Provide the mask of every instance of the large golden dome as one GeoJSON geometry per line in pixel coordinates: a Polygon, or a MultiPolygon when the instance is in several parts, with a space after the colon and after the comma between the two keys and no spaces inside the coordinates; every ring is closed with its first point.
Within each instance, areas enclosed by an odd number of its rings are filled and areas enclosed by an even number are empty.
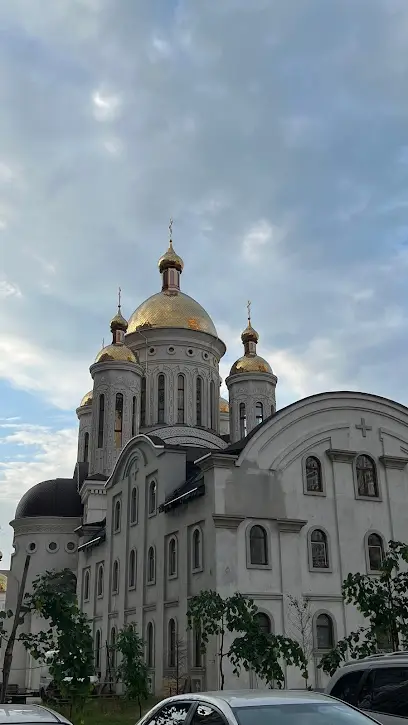
{"type": "Polygon", "coordinates": [[[90,391],[84,395],[80,403],[79,407],[88,406],[86,405],[91,405],[93,397],[93,390],[90,391]]]}
{"type": "Polygon", "coordinates": [[[268,362],[263,358],[255,354],[256,355],[245,355],[238,359],[232,366],[230,371],[230,375],[241,373],[255,372],[266,373],[272,374],[272,369],[268,362]]]}
{"type": "Polygon", "coordinates": [[[219,404],[219,409],[220,413],[229,413],[229,401],[224,398],[220,397],[219,404]]]}
{"type": "Polygon", "coordinates": [[[126,362],[137,363],[137,359],[133,352],[126,345],[122,344],[111,344],[104,347],[98,354],[95,359],[95,363],[110,361],[126,362]]]}
{"type": "Polygon", "coordinates": [[[129,319],[128,326],[128,334],[144,328],[180,328],[201,331],[218,338],[216,329],[210,317],[200,304],[187,295],[179,291],[168,292],[162,291],[149,298],[139,306],[129,319]]]}

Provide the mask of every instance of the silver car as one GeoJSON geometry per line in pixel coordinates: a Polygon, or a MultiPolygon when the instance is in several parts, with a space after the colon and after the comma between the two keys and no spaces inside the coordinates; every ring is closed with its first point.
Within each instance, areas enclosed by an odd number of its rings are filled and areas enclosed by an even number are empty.
{"type": "Polygon", "coordinates": [[[153,708],[139,721],[139,725],[213,725],[372,725],[375,720],[343,702],[323,694],[301,690],[296,691],[284,690],[250,690],[248,691],[223,691],[180,695],[165,699],[153,708]]]}
{"type": "Polygon", "coordinates": [[[61,715],[48,708],[41,705],[31,704],[24,705],[12,704],[0,704],[0,724],[17,725],[26,725],[30,724],[37,725],[55,723],[59,723],[65,725],[72,725],[72,723],[61,715]]]}

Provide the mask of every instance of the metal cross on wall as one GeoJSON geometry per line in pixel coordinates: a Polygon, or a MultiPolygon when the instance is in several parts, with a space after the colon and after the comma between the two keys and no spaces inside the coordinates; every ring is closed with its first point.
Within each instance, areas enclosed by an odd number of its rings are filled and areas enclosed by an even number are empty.
{"type": "Polygon", "coordinates": [[[372,426],[367,425],[364,418],[361,418],[361,420],[360,424],[355,424],[356,429],[361,430],[363,437],[367,437],[367,431],[371,431],[372,430],[372,426]]]}

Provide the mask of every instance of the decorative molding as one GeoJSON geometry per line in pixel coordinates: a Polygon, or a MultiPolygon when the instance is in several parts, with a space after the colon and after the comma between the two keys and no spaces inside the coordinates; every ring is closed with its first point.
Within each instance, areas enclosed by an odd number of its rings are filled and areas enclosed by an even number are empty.
{"type": "Polygon", "coordinates": [[[156,605],[155,603],[153,604],[147,604],[143,605],[143,611],[146,612],[155,611],[156,609],[156,605]]]}
{"type": "Polygon", "coordinates": [[[48,521],[59,521],[58,524],[47,523],[46,519],[42,519],[43,523],[33,523],[39,519],[17,519],[11,522],[11,525],[14,530],[16,537],[29,534],[69,534],[77,538],[77,534],[75,531],[81,523],[81,518],[62,518],[58,519],[51,516],[48,521]]]}
{"type": "Polygon", "coordinates": [[[203,458],[197,458],[195,462],[200,467],[203,472],[215,468],[225,468],[229,469],[233,467],[237,459],[237,455],[225,454],[218,454],[216,453],[204,454],[203,458]]]}
{"type": "Polygon", "coordinates": [[[255,600],[276,600],[280,601],[284,598],[282,593],[261,592],[249,593],[243,593],[242,595],[243,597],[255,600]]]}
{"type": "Polygon", "coordinates": [[[225,529],[236,530],[241,523],[245,520],[245,516],[234,515],[224,514],[213,514],[213,519],[215,528],[221,528],[225,529]]]}
{"type": "Polygon", "coordinates": [[[137,613],[137,608],[135,607],[131,607],[129,608],[125,608],[124,611],[125,616],[128,615],[133,615],[137,613]]]}
{"type": "Polygon", "coordinates": [[[276,519],[278,527],[279,532],[286,533],[299,533],[303,527],[307,524],[307,520],[293,519],[276,519]]]}
{"type": "Polygon", "coordinates": [[[173,600],[168,600],[163,603],[164,608],[168,608],[175,607],[179,605],[179,599],[177,598],[173,600]]]}
{"type": "Polygon", "coordinates": [[[404,470],[408,462],[408,458],[400,456],[384,455],[379,457],[379,459],[383,465],[387,468],[400,470],[404,470]]]}
{"type": "Polygon", "coordinates": [[[115,610],[108,613],[108,619],[117,619],[118,617],[118,612],[119,611],[115,610]]]}
{"type": "Polygon", "coordinates": [[[326,454],[332,461],[346,463],[352,463],[356,456],[357,456],[357,452],[344,449],[335,449],[331,448],[326,450],[326,454]]]}
{"type": "Polygon", "coordinates": [[[343,603],[344,600],[342,596],[340,595],[320,594],[302,593],[301,597],[308,601],[317,602],[338,602],[343,603]]]}

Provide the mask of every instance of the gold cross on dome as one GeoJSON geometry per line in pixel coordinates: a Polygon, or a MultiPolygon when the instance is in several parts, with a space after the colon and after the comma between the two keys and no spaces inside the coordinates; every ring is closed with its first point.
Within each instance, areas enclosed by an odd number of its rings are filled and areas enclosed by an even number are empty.
{"type": "Polygon", "coordinates": [[[248,321],[250,324],[251,320],[251,304],[252,304],[250,300],[248,300],[247,305],[248,321]]]}
{"type": "Polygon", "coordinates": [[[170,243],[172,240],[172,234],[173,220],[174,219],[170,218],[169,227],[169,237],[170,243]]]}
{"type": "Polygon", "coordinates": [[[118,289],[118,305],[119,311],[121,308],[121,295],[122,291],[120,286],[118,289]]]}

